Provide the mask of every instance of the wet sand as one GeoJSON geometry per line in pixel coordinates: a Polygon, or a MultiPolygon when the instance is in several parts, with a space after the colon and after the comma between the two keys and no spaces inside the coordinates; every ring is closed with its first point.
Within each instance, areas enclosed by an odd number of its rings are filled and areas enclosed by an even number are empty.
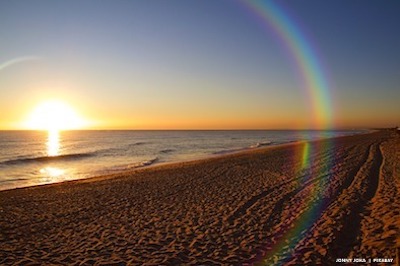
{"type": "Polygon", "coordinates": [[[327,140],[295,143],[259,149],[197,161],[152,167],[116,175],[49,185],[0,192],[0,265],[246,265],[258,264],[273,265],[337,265],[337,258],[394,258],[392,265],[397,265],[400,245],[400,165],[400,133],[387,130],[363,135],[343,137],[327,140]]]}

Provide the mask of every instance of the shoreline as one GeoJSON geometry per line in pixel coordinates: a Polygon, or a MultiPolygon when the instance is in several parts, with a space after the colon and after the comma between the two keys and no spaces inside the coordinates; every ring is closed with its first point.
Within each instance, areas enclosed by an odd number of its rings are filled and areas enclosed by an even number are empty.
{"type": "Polygon", "coordinates": [[[314,142],[326,140],[330,140],[338,138],[369,134],[380,131],[378,130],[368,130],[367,132],[363,132],[357,133],[350,135],[339,136],[326,138],[322,138],[311,140],[295,140],[282,143],[271,143],[267,145],[262,145],[259,147],[247,147],[239,148],[236,150],[223,152],[219,152],[211,154],[203,155],[197,158],[193,159],[184,159],[175,161],[161,162],[157,162],[142,166],[134,167],[130,169],[124,170],[111,171],[107,174],[105,169],[104,173],[100,173],[92,175],[88,172],[87,177],[74,179],[58,182],[26,186],[4,189],[0,189],[0,192],[5,191],[20,189],[39,187],[61,184],[83,180],[94,179],[103,179],[109,177],[113,177],[117,175],[122,175],[129,174],[135,172],[139,170],[148,169],[155,167],[169,165],[181,164],[190,163],[195,163],[209,160],[210,159],[218,158],[233,155],[244,153],[244,154],[253,152],[254,151],[267,149],[275,147],[284,147],[288,145],[293,145],[308,142],[314,142]]]}
{"type": "Polygon", "coordinates": [[[400,135],[390,131],[380,131],[374,133],[264,147],[263,148],[194,161],[151,166],[117,174],[53,184],[0,191],[0,264],[66,264],[99,265],[109,264],[124,265],[211,265],[236,265],[244,263],[289,264],[334,264],[337,258],[395,258],[400,244],[396,235],[400,228],[400,200],[398,196],[400,185],[397,162],[399,157],[400,135]]]}

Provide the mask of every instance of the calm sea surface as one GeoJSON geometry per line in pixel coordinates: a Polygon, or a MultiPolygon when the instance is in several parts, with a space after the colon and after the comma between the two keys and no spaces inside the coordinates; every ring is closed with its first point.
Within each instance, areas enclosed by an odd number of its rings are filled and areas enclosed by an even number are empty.
{"type": "Polygon", "coordinates": [[[300,140],[308,140],[355,134],[366,132],[360,131],[73,131],[55,132],[33,131],[0,131],[0,190],[79,179],[141,167],[153,164],[198,159],[213,155],[226,153],[269,145],[273,145],[300,140]]]}

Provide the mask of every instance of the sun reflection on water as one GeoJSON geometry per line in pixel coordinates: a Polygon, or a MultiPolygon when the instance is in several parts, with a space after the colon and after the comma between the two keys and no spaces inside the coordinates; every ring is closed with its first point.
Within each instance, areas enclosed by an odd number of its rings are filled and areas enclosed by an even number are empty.
{"type": "Polygon", "coordinates": [[[59,168],[53,167],[46,167],[41,169],[40,168],[40,173],[45,174],[48,176],[53,177],[58,177],[62,175],[65,171],[59,168]]]}
{"type": "Polygon", "coordinates": [[[48,167],[41,168],[40,171],[41,176],[40,178],[40,182],[38,183],[45,184],[62,182],[68,179],[66,175],[65,174],[65,170],[62,169],[57,167],[51,166],[46,166],[48,167]]]}
{"type": "MultiPolygon", "coordinates": [[[[59,182],[64,180],[64,178],[65,170],[62,169],[57,167],[51,166],[47,166],[42,168],[38,171],[42,174],[42,182],[47,183],[59,182]]],[[[60,155],[60,132],[57,130],[49,130],[48,133],[47,144],[46,142],[47,148],[47,155],[50,157],[54,157],[60,155]]]]}
{"type": "Polygon", "coordinates": [[[55,156],[59,155],[60,143],[59,135],[59,131],[57,130],[52,130],[48,131],[47,150],[48,156],[55,156]]]}

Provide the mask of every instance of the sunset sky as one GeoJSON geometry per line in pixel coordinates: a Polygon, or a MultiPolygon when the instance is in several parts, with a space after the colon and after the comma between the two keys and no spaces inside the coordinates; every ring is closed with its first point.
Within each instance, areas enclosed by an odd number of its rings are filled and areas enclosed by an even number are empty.
{"type": "MultiPolygon", "coordinates": [[[[0,1],[0,129],[23,129],[25,121],[40,102],[56,99],[66,103],[88,122],[85,128],[98,129],[278,129],[320,127],[312,123],[314,110],[310,106],[317,98],[307,93],[292,55],[282,43],[272,25],[258,17],[245,1],[182,1],[147,1],[0,1]]],[[[315,51],[328,85],[329,103],[332,109],[332,126],[336,128],[392,127],[400,124],[400,2],[396,0],[382,1],[277,1],[279,6],[315,51]]]]}

